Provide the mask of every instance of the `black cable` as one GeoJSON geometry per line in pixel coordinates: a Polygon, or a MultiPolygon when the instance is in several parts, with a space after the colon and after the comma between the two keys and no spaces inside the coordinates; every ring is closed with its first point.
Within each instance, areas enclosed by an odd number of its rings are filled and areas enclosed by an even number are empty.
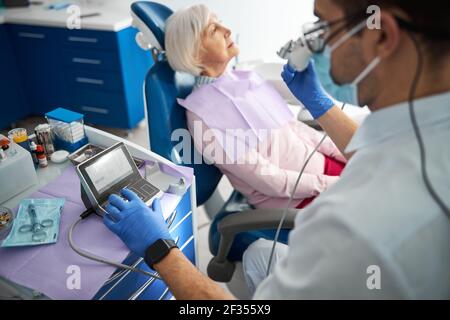
{"type": "Polygon", "coordinates": [[[295,184],[287,204],[284,209],[278,226],[276,230],[275,238],[274,238],[272,247],[266,272],[266,276],[270,275],[270,270],[278,239],[289,209],[300,180],[307,165],[312,157],[326,138],[328,134],[324,134],[324,135],[318,144],[315,148],[310,154],[303,165],[296,180],[295,184]]]}
{"type": "Polygon", "coordinates": [[[83,257],[94,261],[112,266],[119,268],[136,272],[146,275],[159,280],[163,279],[156,273],[154,273],[131,266],[125,265],[125,264],[112,261],[106,259],[79,248],[75,244],[73,239],[73,235],[74,231],[80,222],[81,222],[85,219],[81,218],[72,224],[69,230],[68,237],[68,241],[71,248],[78,254],[83,257]]]}
{"type": "Polygon", "coordinates": [[[86,218],[92,214],[94,214],[92,213],[96,214],[95,210],[93,208],[89,208],[83,212],[80,216],[81,219],[85,219],[86,218]]]}
{"type": "Polygon", "coordinates": [[[419,147],[420,152],[421,168],[422,178],[424,182],[428,192],[433,199],[436,203],[447,216],[450,219],[450,209],[448,208],[435,190],[430,181],[428,176],[426,164],[426,152],[419,126],[417,122],[416,116],[414,108],[414,97],[423,67],[423,55],[420,49],[420,45],[417,39],[413,33],[409,32],[411,38],[415,47],[417,53],[418,59],[415,76],[410,90],[409,97],[409,111],[412,124],[417,140],[419,147]]]}
{"type": "MultiPolygon", "coordinates": [[[[279,224],[277,228],[269,258],[268,265],[266,271],[266,276],[270,275],[270,270],[278,239],[288,212],[288,211],[293,200],[293,198],[305,169],[312,157],[317,151],[324,141],[328,136],[325,132],[323,136],[314,149],[309,155],[303,165],[301,169],[297,178],[289,199],[283,211],[279,224]]],[[[343,103],[341,109],[343,111],[347,103],[343,103]]]]}

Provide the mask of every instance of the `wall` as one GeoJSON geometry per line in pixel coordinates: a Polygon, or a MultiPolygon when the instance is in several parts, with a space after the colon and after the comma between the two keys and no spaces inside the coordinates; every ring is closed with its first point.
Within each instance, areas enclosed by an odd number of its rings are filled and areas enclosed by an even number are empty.
{"type": "Polygon", "coordinates": [[[203,3],[209,7],[218,14],[223,23],[230,28],[234,34],[233,39],[239,32],[239,45],[241,49],[240,61],[263,60],[266,62],[275,62],[282,61],[276,56],[276,51],[289,40],[298,37],[302,24],[309,21],[314,21],[313,10],[313,0],[204,0],[200,1],[190,0],[165,0],[160,2],[174,10],[198,3],[203,3]]]}

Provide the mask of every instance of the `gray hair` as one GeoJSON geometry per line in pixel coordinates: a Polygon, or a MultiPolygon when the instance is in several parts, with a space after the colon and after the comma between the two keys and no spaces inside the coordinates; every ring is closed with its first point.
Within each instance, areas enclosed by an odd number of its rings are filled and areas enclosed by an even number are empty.
{"type": "Polygon", "coordinates": [[[165,37],[166,56],[170,65],[174,70],[189,73],[198,76],[204,70],[201,64],[198,60],[198,56],[201,44],[201,37],[202,33],[207,26],[210,19],[213,15],[209,9],[204,4],[190,6],[190,7],[179,10],[169,17],[166,24],[165,37]]]}

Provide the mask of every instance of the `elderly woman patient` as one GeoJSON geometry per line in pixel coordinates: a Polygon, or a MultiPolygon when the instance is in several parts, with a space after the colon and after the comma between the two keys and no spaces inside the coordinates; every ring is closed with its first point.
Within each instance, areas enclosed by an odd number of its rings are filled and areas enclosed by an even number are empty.
{"type": "MultiPolygon", "coordinates": [[[[286,205],[300,171],[308,156],[322,138],[322,134],[295,119],[287,105],[278,93],[255,73],[247,71],[226,71],[230,61],[239,54],[239,48],[232,42],[231,31],[221,24],[205,5],[197,5],[176,12],[169,19],[166,25],[166,53],[169,63],[174,70],[196,75],[196,83],[193,91],[186,99],[178,101],[186,110],[188,126],[196,148],[208,162],[214,163],[228,178],[235,189],[244,194],[252,205],[261,208],[279,208],[286,205]]],[[[326,139],[307,165],[305,171],[295,192],[292,207],[302,208],[311,202],[315,197],[335,183],[344,167],[345,159],[331,140],[326,139]]]]}

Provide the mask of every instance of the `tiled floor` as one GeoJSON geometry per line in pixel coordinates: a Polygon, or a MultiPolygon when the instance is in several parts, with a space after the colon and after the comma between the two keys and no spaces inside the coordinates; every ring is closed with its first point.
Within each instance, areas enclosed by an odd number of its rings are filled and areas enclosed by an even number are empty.
{"type": "MultiPolygon", "coordinates": [[[[210,219],[206,213],[204,206],[197,208],[197,218],[199,229],[197,234],[198,254],[198,264],[201,271],[206,274],[207,265],[212,257],[209,251],[208,244],[208,236],[210,219]]],[[[96,127],[98,128],[124,138],[130,141],[145,147],[148,146],[147,131],[147,125],[143,120],[136,128],[130,131],[120,130],[103,127],[96,127]]],[[[26,128],[28,133],[31,134],[36,126],[41,123],[45,123],[47,121],[42,117],[29,117],[16,123],[15,126],[26,128]]],[[[232,190],[231,186],[227,179],[223,178],[218,187],[220,195],[224,198],[228,197],[232,190]]],[[[0,130],[1,134],[7,135],[8,130],[0,130]]],[[[223,288],[227,289],[226,285],[220,284],[223,288]]]]}

